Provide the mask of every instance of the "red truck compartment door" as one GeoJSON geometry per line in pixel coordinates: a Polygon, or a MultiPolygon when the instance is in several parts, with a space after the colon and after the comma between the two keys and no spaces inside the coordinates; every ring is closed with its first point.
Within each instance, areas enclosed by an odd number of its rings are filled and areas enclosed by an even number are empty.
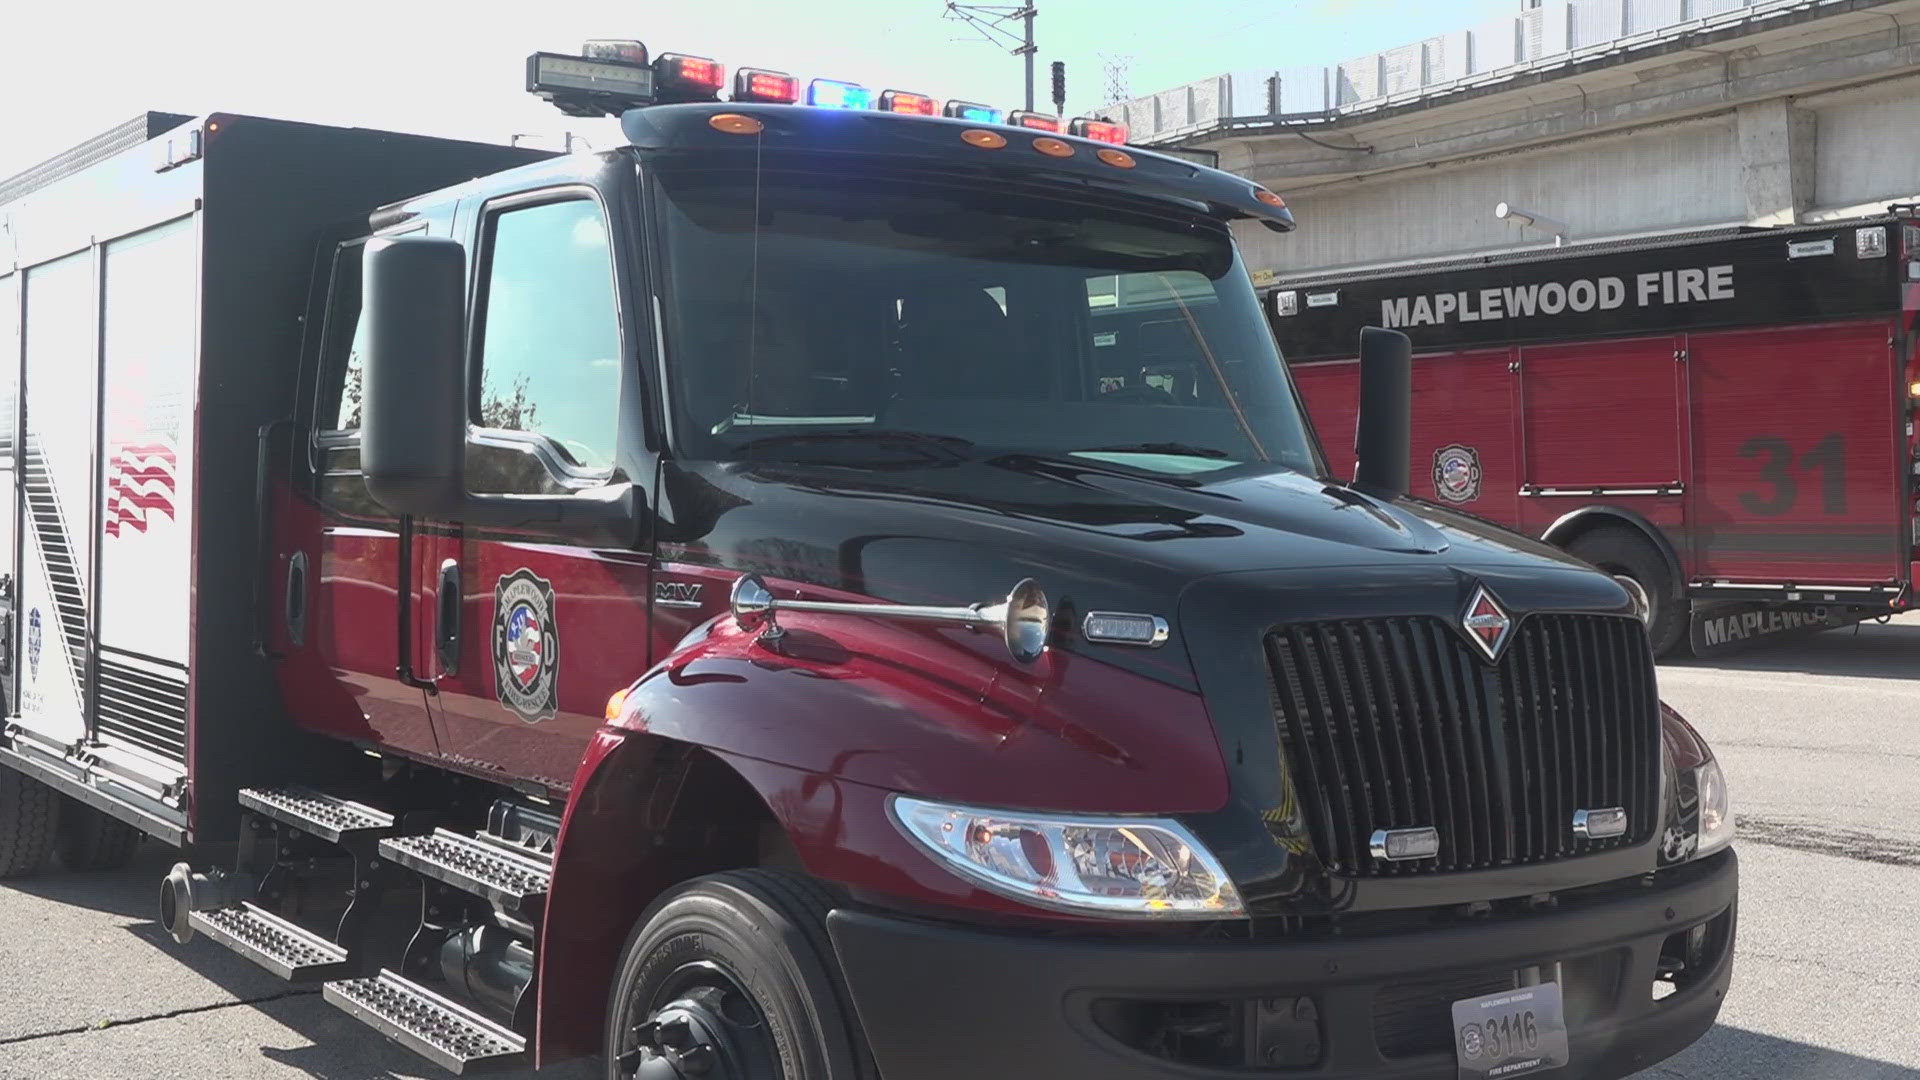
{"type": "MultiPolygon", "coordinates": [[[[1410,447],[1410,492],[1418,497],[1461,509],[1511,527],[1516,524],[1517,471],[1509,349],[1501,349],[1416,356],[1413,365],[1413,402],[1410,447]]],[[[1335,477],[1351,478],[1355,462],[1354,439],[1358,405],[1358,361],[1332,361],[1296,365],[1291,369],[1335,477]]]]}
{"type": "Polygon", "coordinates": [[[1352,478],[1356,461],[1354,442],[1358,402],[1358,361],[1344,360],[1292,365],[1289,371],[1304,402],[1332,476],[1344,480],[1352,478]]]}
{"type": "Polygon", "coordinates": [[[1680,380],[1676,362],[1677,338],[1664,337],[1529,347],[1521,351],[1524,435],[1524,482],[1532,489],[1637,489],[1678,486],[1682,473],[1679,421],[1680,380]]]}
{"type": "Polygon", "coordinates": [[[1683,456],[1684,372],[1676,358],[1682,339],[1668,336],[1533,346],[1521,349],[1519,387],[1522,444],[1521,513],[1527,533],[1540,535],[1564,514],[1598,503],[1635,511],[1660,528],[1684,551],[1681,486],[1685,473],[1683,456]]]}
{"type": "Polygon", "coordinates": [[[1906,571],[1894,396],[1897,375],[1887,322],[1870,321],[1807,327],[1774,328],[1691,335],[1688,340],[1694,468],[1691,502],[1692,542],[1699,576],[1738,581],[1782,581],[1806,584],[1870,584],[1898,579],[1906,571]]]}
{"type": "Polygon", "coordinates": [[[1512,527],[1517,526],[1519,481],[1511,349],[1501,349],[1417,356],[1413,366],[1410,489],[1414,495],[1512,527]]]}

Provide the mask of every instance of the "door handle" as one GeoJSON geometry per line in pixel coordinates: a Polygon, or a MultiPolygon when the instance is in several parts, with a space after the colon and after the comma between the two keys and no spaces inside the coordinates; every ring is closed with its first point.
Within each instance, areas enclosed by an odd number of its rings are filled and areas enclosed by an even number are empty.
{"type": "Polygon", "coordinates": [[[284,614],[287,637],[291,647],[298,648],[304,646],[304,631],[307,603],[307,558],[304,551],[296,551],[289,560],[284,603],[284,614]]]}
{"type": "Polygon", "coordinates": [[[450,558],[443,561],[439,571],[437,596],[436,649],[441,675],[456,676],[459,667],[462,600],[458,560],[450,558]]]}

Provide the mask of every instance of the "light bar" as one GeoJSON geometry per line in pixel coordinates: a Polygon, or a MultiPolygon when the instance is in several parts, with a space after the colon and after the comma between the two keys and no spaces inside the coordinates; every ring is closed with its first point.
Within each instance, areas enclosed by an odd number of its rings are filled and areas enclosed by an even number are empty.
{"type": "Polygon", "coordinates": [[[1069,126],[1069,134],[1095,141],[1117,145],[1125,145],[1129,133],[1126,125],[1090,118],[1082,117],[1073,119],[1069,126]]]}
{"type": "Polygon", "coordinates": [[[623,39],[594,39],[583,43],[580,56],[590,59],[613,60],[641,66],[649,64],[649,52],[643,41],[623,39]]]}
{"type": "Polygon", "coordinates": [[[943,116],[960,119],[975,123],[994,124],[1002,124],[1004,115],[1002,111],[993,107],[977,103],[954,100],[950,100],[944,105],[943,116]]]}
{"type": "Polygon", "coordinates": [[[1019,110],[1009,113],[1007,123],[1014,126],[1060,134],[1063,128],[1059,117],[1049,114],[1019,110]]]}
{"type": "Polygon", "coordinates": [[[883,111],[898,113],[928,116],[938,115],[938,104],[935,99],[924,95],[892,90],[882,92],[878,107],[883,111]]]}
{"type": "Polygon", "coordinates": [[[737,102],[749,101],[785,104],[794,104],[800,99],[800,84],[797,78],[786,73],[765,69],[741,68],[736,71],[731,99],[737,102]]]}
{"type": "Polygon", "coordinates": [[[587,117],[619,114],[627,109],[652,103],[654,99],[654,71],[650,68],[618,60],[598,59],[549,53],[534,53],[527,60],[527,90],[554,105],[567,115],[587,117]]]}
{"type": "Polygon", "coordinates": [[[653,63],[656,79],[656,93],[660,100],[680,102],[715,100],[725,82],[723,65],[711,59],[668,52],[659,56],[653,63]]]}
{"type": "Polygon", "coordinates": [[[807,104],[816,107],[865,110],[872,106],[872,94],[867,88],[856,83],[816,78],[809,83],[807,94],[807,104]]]}

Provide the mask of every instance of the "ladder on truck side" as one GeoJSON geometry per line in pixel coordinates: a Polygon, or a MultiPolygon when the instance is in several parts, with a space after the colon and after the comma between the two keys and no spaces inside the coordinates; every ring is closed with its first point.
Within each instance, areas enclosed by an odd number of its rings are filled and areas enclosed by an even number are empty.
{"type": "Polygon", "coordinates": [[[473,834],[452,831],[427,818],[418,821],[308,788],[243,789],[238,799],[245,811],[235,887],[216,905],[183,912],[188,934],[203,934],[289,982],[321,985],[324,1000],[450,1072],[461,1075],[529,1064],[528,1042],[532,1029],[533,983],[520,987],[508,1017],[434,989],[440,951],[452,937],[491,925],[525,940],[531,949],[553,873],[550,843],[508,837],[491,829],[503,815],[489,814],[489,829],[473,834]],[[351,859],[346,908],[326,932],[270,910],[319,860],[314,853],[325,847],[351,859]],[[396,969],[373,960],[375,928],[399,888],[421,889],[420,915],[396,969]]]}

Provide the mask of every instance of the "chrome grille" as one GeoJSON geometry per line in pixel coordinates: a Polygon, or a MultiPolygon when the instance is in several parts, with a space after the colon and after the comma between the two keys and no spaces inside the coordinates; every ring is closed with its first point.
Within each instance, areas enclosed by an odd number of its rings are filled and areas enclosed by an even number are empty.
{"type": "Polygon", "coordinates": [[[1298,797],[1305,805],[1315,847],[1330,870],[1342,875],[1383,876],[1470,870],[1535,863],[1637,844],[1651,836],[1659,787],[1659,716],[1651,657],[1641,624],[1629,617],[1537,613],[1521,619],[1499,663],[1489,664],[1458,631],[1437,617],[1413,617],[1312,623],[1281,627],[1267,636],[1276,722],[1298,797]],[[1441,844],[1437,858],[1392,862],[1373,858],[1368,843],[1375,829],[1437,828],[1441,844]],[[1619,806],[1628,811],[1627,834],[1598,840],[1574,835],[1574,811],[1619,806]]]}

